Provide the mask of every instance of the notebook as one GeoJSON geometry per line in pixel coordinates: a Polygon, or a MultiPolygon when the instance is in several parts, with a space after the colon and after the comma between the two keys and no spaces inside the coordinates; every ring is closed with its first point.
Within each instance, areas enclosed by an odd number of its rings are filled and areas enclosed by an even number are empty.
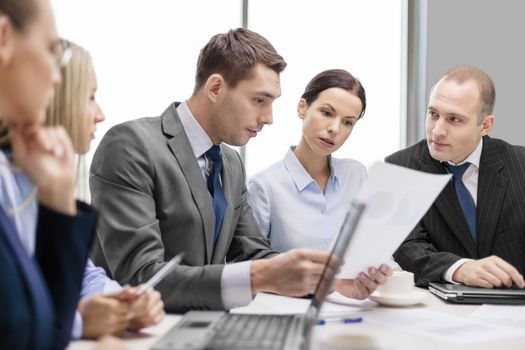
{"type": "Polygon", "coordinates": [[[306,313],[299,315],[252,315],[232,314],[222,311],[191,311],[185,314],[181,320],[153,346],[152,350],[185,349],[226,349],[230,350],[241,349],[308,349],[311,330],[316,323],[321,306],[329,292],[331,286],[364,208],[364,204],[353,200],[350,210],[346,216],[332,250],[332,256],[327,262],[306,313]]]}
{"type": "Polygon", "coordinates": [[[431,282],[428,288],[430,292],[445,300],[453,303],[466,304],[525,304],[525,289],[509,288],[492,288],[494,289],[469,287],[464,285],[459,285],[447,283],[437,283],[431,282]]]}

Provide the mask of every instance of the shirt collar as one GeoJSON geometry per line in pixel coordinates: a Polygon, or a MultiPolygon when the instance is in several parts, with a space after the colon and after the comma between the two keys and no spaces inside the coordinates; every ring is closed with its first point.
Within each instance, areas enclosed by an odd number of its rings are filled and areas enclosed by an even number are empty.
{"type": "Polygon", "coordinates": [[[471,163],[479,169],[480,160],[483,146],[483,138],[481,138],[479,143],[475,150],[463,161],[458,164],[454,164],[453,162],[449,161],[447,161],[447,163],[454,166],[461,165],[467,162],[471,163]]]}
{"type": "Polygon", "coordinates": [[[194,154],[197,159],[199,158],[207,151],[213,146],[213,143],[207,134],[195,118],[188,106],[187,101],[183,101],[185,102],[180,103],[176,110],[178,114],[194,154]]]}
{"type": "Polygon", "coordinates": [[[328,158],[329,165],[331,169],[331,174],[328,183],[329,183],[332,181],[334,185],[338,187],[339,185],[339,179],[337,175],[337,168],[335,162],[336,162],[335,159],[332,158],[332,155],[329,155],[328,158]]]}
{"type": "MultiPolygon", "coordinates": [[[[315,182],[313,179],[296,157],[294,153],[296,146],[291,146],[287,152],[283,161],[286,168],[290,174],[293,180],[299,191],[303,190],[310,184],[315,182]]],[[[330,156],[329,162],[331,169],[331,174],[327,186],[333,181],[335,184],[339,184],[338,179],[336,173],[335,167],[330,156]]]]}

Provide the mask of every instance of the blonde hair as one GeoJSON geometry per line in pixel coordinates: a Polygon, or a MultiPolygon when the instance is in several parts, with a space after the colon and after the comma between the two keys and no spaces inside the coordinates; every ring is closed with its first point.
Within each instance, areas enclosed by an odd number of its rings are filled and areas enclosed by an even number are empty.
{"type": "Polygon", "coordinates": [[[90,54],[84,49],[78,45],[63,39],[62,51],[69,47],[72,49],[72,54],[68,64],[62,68],[62,82],[56,88],[54,96],[48,108],[46,116],[46,125],[62,125],[66,130],[77,153],[84,154],[88,152],[90,140],[88,131],[89,115],[90,81],[93,70],[92,60],[90,54]]]}

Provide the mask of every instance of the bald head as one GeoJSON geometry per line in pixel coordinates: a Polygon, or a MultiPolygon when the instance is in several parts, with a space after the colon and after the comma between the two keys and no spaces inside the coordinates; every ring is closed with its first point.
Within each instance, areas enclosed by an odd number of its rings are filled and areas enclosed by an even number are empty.
{"type": "Polygon", "coordinates": [[[481,123],[482,119],[488,115],[492,115],[495,102],[495,89],[491,78],[484,72],[477,68],[469,66],[459,66],[454,68],[453,68],[444,74],[432,88],[431,92],[431,96],[437,84],[441,81],[453,81],[461,85],[468,81],[474,81],[479,89],[479,94],[480,114],[478,118],[478,122],[481,123]]]}

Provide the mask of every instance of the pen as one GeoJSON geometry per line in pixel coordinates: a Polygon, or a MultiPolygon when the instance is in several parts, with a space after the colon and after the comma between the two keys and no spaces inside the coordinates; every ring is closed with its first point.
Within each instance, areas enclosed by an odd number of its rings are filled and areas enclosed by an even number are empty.
{"type": "Polygon", "coordinates": [[[184,257],[184,253],[180,253],[173,258],[162,268],[152,277],[144,284],[141,286],[137,292],[138,295],[142,295],[146,292],[148,288],[151,288],[155,286],[176,266],[181,262],[183,257],[184,257]]]}
{"type": "Polygon", "coordinates": [[[321,319],[317,320],[317,325],[324,325],[328,323],[335,322],[343,323],[346,324],[355,323],[359,323],[363,321],[363,318],[361,317],[356,317],[354,318],[337,318],[321,319]]]}

